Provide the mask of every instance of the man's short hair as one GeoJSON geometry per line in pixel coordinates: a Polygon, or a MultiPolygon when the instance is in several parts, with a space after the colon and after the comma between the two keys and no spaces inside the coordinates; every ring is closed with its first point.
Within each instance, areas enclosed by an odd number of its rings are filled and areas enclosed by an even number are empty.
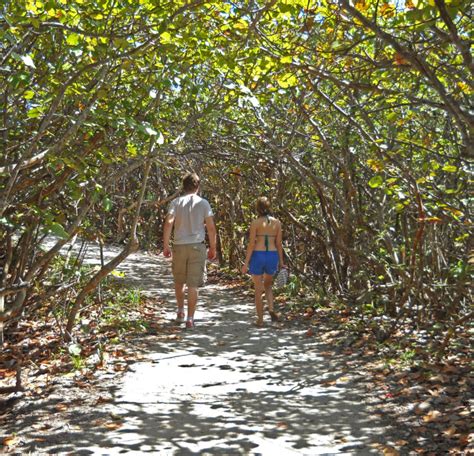
{"type": "Polygon", "coordinates": [[[182,182],[183,190],[187,192],[196,191],[198,188],[200,184],[200,180],[198,175],[197,174],[192,172],[187,172],[189,173],[186,173],[182,180],[182,182]]]}

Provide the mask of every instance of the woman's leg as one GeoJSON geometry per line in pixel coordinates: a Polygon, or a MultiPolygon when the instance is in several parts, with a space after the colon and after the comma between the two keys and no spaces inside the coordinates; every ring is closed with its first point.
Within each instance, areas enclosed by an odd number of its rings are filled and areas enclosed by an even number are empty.
{"type": "Polygon", "coordinates": [[[267,303],[268,309],[271,313],[273,310],[273,293],[272,289],[273,281],[273,276],[268,274],[264,274],[263,279],[264,290],[267,303]]]}
{"type": "Polygon", "coordinates": [[[255,294],[255,302],[257,318],[257,325],[263,325],[263,304],[262,295],[264,290],[263,279],[262,281],[263,275],[252,275],[252,279],[254,284],[255,294]]]}
{"type": "Polygon", "coordinates": [[[267,303],[268,311],[271,317],[272,321],[278,321],[279,319],[278,314],[274,310],[274,299],[272,287],[273,283],[273,275],[264,274],[263,282],[266,299],[267,303]]]}

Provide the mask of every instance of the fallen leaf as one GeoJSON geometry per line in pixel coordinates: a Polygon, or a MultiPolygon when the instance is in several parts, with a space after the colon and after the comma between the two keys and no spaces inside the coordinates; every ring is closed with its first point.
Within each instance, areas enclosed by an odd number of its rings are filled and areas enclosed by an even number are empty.
{"type": "Polygon", "coordinates": [[[404,446],[408,444],[409,442],[406,440],[400,439],[402,440],[398,440],[394,443],[398,446],[404,446]]]}
{"type": "Polygon", "coordinates": [[[442,372],[450,374],[451,373],[458,373],[460,369],[459,368],[458,366],[450,365],[452,364],[447,364],[442,368],[442,372]]]}
{"type": "Polygon", "coordinates": [[[68,407],[66,404],[62,403],[61,404],[57,404],[55,407],[55,410],[58,411],[65,411],[69,408],[68,407]]]}
{"type": "Polygon", "coordinates": [[[384,456],[399,456],[400,453],[394,448],[389,446],[385,446],[382,451],[384,456]]]}
{"type": "Polygon", "coordinates": [[[433,383],[438,383],[445,384],[450,382],[450,376],[441,374],[437,374],[437,375],[430,378],[430,381],[433,383]]]}
{"type": "Polygon", "coordinates": [[[119,422],[108,422],[104,424],[104,428],[105,427],[110,430],[114,430],[118,429],[123,426],[123,423],[119,422]]]}
{"type": "Polygon", "coordinates": [[[0,369],[0,378],[8,378],[15,377],[16,375],[16,371],[12,370],[0,369]]]}
{"type": "Polygon", "coordinates": [[[443,434],[451,438],[455,436],[458,432],[457,428],[454,426],[452,426],[447,429],[443,431],[443,434]]]}
{"type": "Polygon", "coordinates": [[[19,442],[19,438],[16,436],[10,436],[3,438],[3,442],[2,440],[3,446],[12,447],[18,444],[19,442]]]}
{"type": "Polygon", "coordinates": [[[126,351],[125,351],[122,349],[115,349],[111,354],[111,356],[118,357],[122,357],[127,355],[126,351]]]}
{"type": "Polygon", "coordinates": [[[394,448],[380,443],[375,443],[371,445],[371,446],[377,449],[385,456],[399,456],[400,453],[394,448]]]}
{"type": "Polygon", "coordinates": [[[286,429],[288,428],[288,424],[285,422],[282,421],[277,423],[277,427],[281,429],[286,429]]]}
{"type": "Polygon", "coordinates": [[[438,410],[435,410],[431,411],[423,417],[423,421],[426,423],[435,422],[433,421],[438,421],[441,416],[441,412],[437,411],[438,410]]]}
{"type": "Polygon", "coordinates": [[[427,401],[426,401],[416,405],[416,406],[414,409],[415,414],[420,415],[422,415],[432,407],[431,403],[427,401]]]}
{"type": "Polygon", "coordinates": [[[474,433],[469,433],[471,434],[464,434],[460,436],[459,441],[461,445],[466,446],[470,443],[474,441],[474,433]]]}
{"type": "Polygon", "coordinates": [[[360,348],[368,342],[364,339],[362,338],[360,339],[353,344],[353,347],[358,348],[360,348]]]}

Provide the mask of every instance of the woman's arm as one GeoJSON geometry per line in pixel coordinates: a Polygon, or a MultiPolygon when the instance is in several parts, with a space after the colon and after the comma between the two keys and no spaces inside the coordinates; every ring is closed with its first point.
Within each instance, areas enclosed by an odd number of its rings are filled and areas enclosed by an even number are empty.
{"type": "Polygon", "coordinates": [[[282,231],[281,222],[278,221],[278,226],[275,240],[277,252],[278,252],[279,260],[279,269],[284,268],[286,268],[286,265],[284,263],[283,251],[282,244],[282,231]]]}
{"type": "Polygon", "coordinates": [[[247,247],[246,256],[244,264],[242,267],[242,272],[243,274],[247,273],[250,260],[252,253],[254,249],[256,238],[256,226],[255,221],[251,223],[250,230],[249,239],[247,247]]]}

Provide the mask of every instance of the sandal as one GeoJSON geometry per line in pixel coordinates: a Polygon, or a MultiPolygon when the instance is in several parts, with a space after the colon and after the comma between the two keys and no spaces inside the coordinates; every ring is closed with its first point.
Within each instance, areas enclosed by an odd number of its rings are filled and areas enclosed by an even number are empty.
{"type": "Polygon", "coordinates": [[[176,320],[174,320],[178,323],[183,323],[185,320],[185,315],[184,311],[178,311],[177,314],[176,320]]]}
{"type": "Polygon", "coordinates": [[[271,321],[274,322],[278,322],[280,319],[279,315],[273,310],[270,310],[268,311],[271,317],[271,321]]]}

